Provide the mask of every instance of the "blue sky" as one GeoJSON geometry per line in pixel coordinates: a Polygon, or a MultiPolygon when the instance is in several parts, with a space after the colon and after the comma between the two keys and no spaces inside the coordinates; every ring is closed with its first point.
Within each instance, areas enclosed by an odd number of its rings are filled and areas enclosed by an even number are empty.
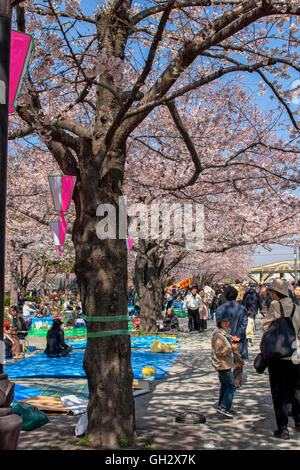
{"type": "MultiPolygon", "coordinates": [[[[288,260],[294,260],[294,247],[288,247],[277,245],[273,245],[273,248],[271,252],[267,251],[262,248],[259,248],[256,255],[252,257],[251,267],[254,267],[266,264],[269,264],[273,262],[288,260]]],[[[299,254],[298,257],[299,259],[299,254]]]]}

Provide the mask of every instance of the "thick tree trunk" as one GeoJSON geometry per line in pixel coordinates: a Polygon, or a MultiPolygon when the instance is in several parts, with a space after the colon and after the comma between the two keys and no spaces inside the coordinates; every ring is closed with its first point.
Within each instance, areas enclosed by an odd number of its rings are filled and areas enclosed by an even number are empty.
{"type": "Polygon", "coordinates": [[[162,280],[161,273],[163,261],[160,255],[159,257],[156,242],[152,241],[139,240],[139,249],[135,265],[135,270],[134,283],[140,298],[140,307],[141,329],[149,333],[157,331],[157,320],[161,320],[162,316],[162,280]]]}
{"type": "Polygon", "coordinates": [[[11,260],[10,265],[10,306],[17,306],[18,304],[18,288],[19,290],[18,276],[17,267],[11,260]]]}
{"type": "MultiPolygon", "coordinates": [[[[101,219],[95,215],[99,204],[110,204],[117,208],[118,198],[121,194],[122,172],[109,169],[103,178],[97,178],[100,169],[95,169],[92,162],[88,169],[81,169],[81,179],[78,183],[74,197],[77,214],[73,232],[76,259],[75,268],[84,314],[89,317],[127,316],[127,251],[125,239],[99,239],[95,228],[101,219]]],[[[87,436],[90,444],[96,448],[118,449],[122,437],[133,443],[135,437],[135,424],[134,401],[132,390],[133,375],[131,365],[131,355],[130,336],[121,334],[93,337],[94,334],[116,330],[128,330],[128,320],[108,321],[95,321],[87,320],[87,343],[83,366],[88,379],[89,393],[87,436]]],[[[86,148],[87,156],[91,162],[96,161],[86,148]]]]}

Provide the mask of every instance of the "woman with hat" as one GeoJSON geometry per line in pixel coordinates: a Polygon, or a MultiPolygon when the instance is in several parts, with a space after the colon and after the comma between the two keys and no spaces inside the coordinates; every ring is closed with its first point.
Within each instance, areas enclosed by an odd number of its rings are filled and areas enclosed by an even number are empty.
{"type": "Polygon", "coordinates": [[[53,324],[51,328],[47,334],[47,344],[44,352],[47,356],[51,358],[56,357],[66,356],[73,350],[72,346],[65,343],[64,339],[63,324],[60,319],[57,318],[53,320],[53,324]]]}
{"type": "MultiPolygon", "coordinates": [[[[300,366],[299,361],[292,356],[281,359],[269,361],[268,367],[270,384],[273,403],[277,425],[278,429],[274,431],[274,436],[283,439],[289,439],[288,422],[288,403],[292,402],[292,415],[295,422],[295,427],[296,431],[300,432],[300,366]]],[[[263,323],[263,329],[265,333],[274,321],[281,317],[281,312],[280,303],[282,306],[285,317],[290,317],[294,307],[292,300],[289,295],[289,290],[287,282],[282,279],[276,279],[268,286],[271,292],[272,302],[263,323]]],[[[300,341],[300,307],[296,306],[292,319],[296,335],[300,341]]]]}

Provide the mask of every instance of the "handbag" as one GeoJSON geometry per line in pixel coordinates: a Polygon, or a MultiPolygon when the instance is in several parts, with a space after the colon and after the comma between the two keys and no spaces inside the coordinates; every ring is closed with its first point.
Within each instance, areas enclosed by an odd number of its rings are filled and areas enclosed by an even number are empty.
{"type": "Polygon", "coordinates": [[[268,365],[268,361],[263,358],[262,353],[258,353],[254,360],[254,367],[257,373],[262,374],[266,369],[268,365]]]}
{"type": "Polygon", "coordinates": [[[297,339],[292,319],[295,311],[296,306],[295,303],[290,317],[285,317],[283,308],[281,303],[279,300],[281,315],[281,317],[273,322],[272,323],[269,328],[264,334],[261,340],[260,348],[262,356],[265,360],[277,360],[292,356],[296,349],[297,339]]]}

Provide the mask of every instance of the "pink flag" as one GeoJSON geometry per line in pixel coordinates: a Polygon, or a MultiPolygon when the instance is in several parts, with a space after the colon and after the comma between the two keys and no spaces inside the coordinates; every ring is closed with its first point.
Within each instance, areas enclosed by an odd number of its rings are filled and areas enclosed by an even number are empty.
{"type": "Polygon", "coordinates": [[[52,194],[55,210],[64,212],[68,211],[69,206],[72,196],[76,182],[77,178],[73,176],[55,175],[48,176],[49,182],[50,187],[52,194]]]}
{"type": "Polygon", "coordinates": [[[30,35],[20,32],[12,30],[11,33],[11,42],[10,65],[10,73],[9,96],[9,114],[12,114],[17,106],[24,82],[26,76],[35,51],[33,37],[30,35]]]}
{"type": "Polygon", "coordinates": [[[55,244],[58,248],[59,254],[60,257],[61,255],[61,246],[63,246],[65,238],[67,228],[67,224],[63,212],[61,213],[62,221],[50,222],[50,226],[52,234],[53,239],[55,244]]]}
{"type": "Polygon", "coordinates": [[[131,250],[132,246],[133,240],[132,238],[128,238],[126,241],[127,249],[130,250],[131,250]]]}

